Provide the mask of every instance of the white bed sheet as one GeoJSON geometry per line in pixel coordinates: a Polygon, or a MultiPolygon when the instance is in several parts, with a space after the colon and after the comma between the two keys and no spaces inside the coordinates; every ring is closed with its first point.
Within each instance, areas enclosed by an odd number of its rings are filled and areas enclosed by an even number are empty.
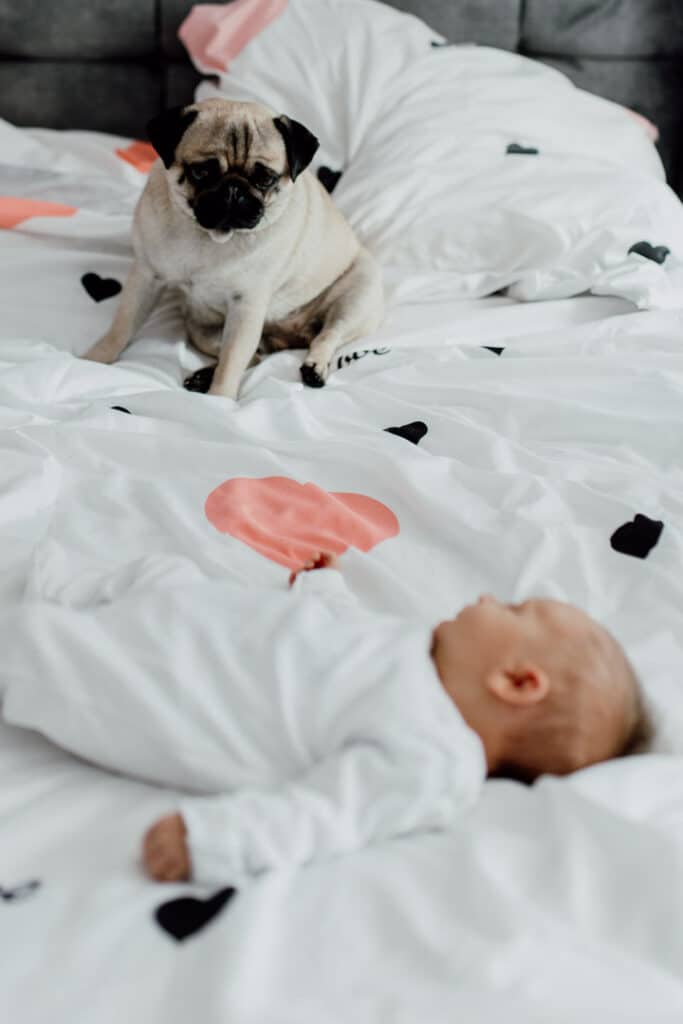
{"type": "Polygon", "coordinates": [[[15,187],[54,202],[74,202],[64,192],[70,175],[80,180],[79,217],[35,218],[0,234],[0,604],[20,598],[46,542],[67,551],[74,572],[95,565],[114,569],[155,552],[185,555],[212,575],[283,586],[287,571],[209,524],[203,506],[209,491],[234,476],[287,476],[332,491],[358,491],[385,503],[399,519],[400,533],[366,553],[345,554],[347,580],[368,605],[435,621],[483,589],[511,598],[537,593],[573,600],[603,620],[627,645],[654,704],[665,712],[660,753],[592,769],[566,780],[544,780],[530,789],[506,782],[488,783],[482,803],[453,833],[404,840],[296,874],[273,877],[241,893],[206,928],[179,944],[155,923],[154,908],[179,894],[208,895],[191,886],[158,886],[144,879],[137,859],[140,835],[153,818],[174,806],[174,793],[108,775],[51,747],[39,736],[0,725],[0,1006],[5,1018],[23,1022],[122,1021],[282,1022],[469,1021],[679,1021],[683,1013],[683,760],[683,703],[679,694],[683,608],[682,542],[683,312],[636,313],[625,301],[590,297],[526,306],[498,296],[475,302],[419,303],[419,282],[389,277],[390,313],[379,334],[347,350],[325,389],[311,392],[298,382],[298,353],[281,353],[250,372],[239,405],[179,390],[180,379],[202,361],[185,343],[173,303],[165,302],[115,368],[75,359],[108,323],[115,300],[93,303],[79,281],[84,272],[120,279],[127,269],[129,214],[144,177],[112,153],[128,141],[76,133],[22,132],[0,125],[2,153],[12,152],[15,187]],[[644,560],[614,551],[609,537],[637,513],[665,523],[660,539],[644,560]],[[384,430],[417,421],[428,428],[417,446],[384,430]],[[13,886],[34,879],[42,883],[22,899],[11,897],[13,886]]]}

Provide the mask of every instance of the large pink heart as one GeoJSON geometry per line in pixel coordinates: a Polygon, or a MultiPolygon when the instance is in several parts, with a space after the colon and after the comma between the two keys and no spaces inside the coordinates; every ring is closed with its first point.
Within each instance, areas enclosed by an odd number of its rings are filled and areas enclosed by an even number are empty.
{"type": "Polygon", "coordinates": [[[205,503],[205,515],[217,529],[242,541],[272,561],[291,569],[298,567],[316,551],[327,551],[339,555],[352,546],[366,552],[382,541],[399,534],[399,523],[392,511],[379,501],[361,494],[351,493],[329,493],[312,483],[303,484],[285,477],[235,478],[224,482],[211,492],[205,503]]]}

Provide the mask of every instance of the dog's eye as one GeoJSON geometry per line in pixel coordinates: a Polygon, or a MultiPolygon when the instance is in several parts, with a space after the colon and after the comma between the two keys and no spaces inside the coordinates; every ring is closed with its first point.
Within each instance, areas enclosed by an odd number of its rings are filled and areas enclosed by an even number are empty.
{"type": "Polygon", "coordinates": [[[216,161],[211,160],[198,163],[187,166],[187,176],[194,185],[209,179],[215,173],[216,167],[216,161]]]}
{"type": "Polygon", "coordinates": [[[251,181],[256,188],[263,190],[270,188],[277,182],[280,176],[260,163],[257,163],[251,176],[251,181]]]}

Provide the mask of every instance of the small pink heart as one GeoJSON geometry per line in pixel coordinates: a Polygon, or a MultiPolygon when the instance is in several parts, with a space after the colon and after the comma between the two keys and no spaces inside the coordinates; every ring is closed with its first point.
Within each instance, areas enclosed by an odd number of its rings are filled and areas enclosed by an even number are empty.
{"type": "Polygon", "coordinates": [[[34,217],[68,217],[75,214],[77,208],[63,204],[11,196],[0,196],[0,228],[11,229],[19,225],[24,221],[34,217]]]}
{"type": "Polygon", "coordinates": [[[143,141],[136,140],[130,143],[128,147],[115,150],[116,155],[121,159],[130,164],[143,173],[148,174],[157,158],[157,154],[151,144],[143,141]]]}

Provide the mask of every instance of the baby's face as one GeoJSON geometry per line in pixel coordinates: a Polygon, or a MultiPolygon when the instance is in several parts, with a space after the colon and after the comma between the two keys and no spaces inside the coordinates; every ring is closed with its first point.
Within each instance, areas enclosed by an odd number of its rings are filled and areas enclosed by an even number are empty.
{"type": "Polygon", "coordinates": [[[535,772],[556,771],[556,765],[563,764],[560,774],[566,773],[565,761],[580,767],[611,757],[620,745],[633,703],[633,684],[617,644],[608,633],[581,610],[562,602],[546,599],[530,599],[518,604],[505,603],[486,595],[434,629],[432,656],[443,685],[465,719],[483,741],[490,772],[494,773],[503,765],[519,765],[518,758],[533,730],[527,734],[528,724],[543,722],[544,708],[555,709],[546,720],[546,736],[550,722],[560,717],[565,723],[562,747],[543,749],[537,738],[535,772]],[[572,721],[575,726],[572,747],[567,746],[572,721]]]}
{"type": "Polygon", "coordinates": [[[502,602],[490,595],[481,595],[476,603],[464,607],[454,619],[441,623],[436,630],[449,643],[462,643],[480,650],[483,655],[491,654],[495,658],[512,644],[521,647],[534,645],[540,641],[547,646],[558,640],[567,639],[571,634],[600,629],[589,616],[574,606],[553,599],[532,598],[517,604],[502,602]]]}
{"type": "Polygon", "coordinates": [[[599,641],[604,631],[586,614],[574,606],[550,599],[533,598],[517,604],[502,602],[489,595],[482,595],[475,604],[464,607],[454,619],[441,622],[434,631],[434,650],[438,644],[441,663],[452,678],[456,691],[460,684],[467,687],[484,682],[490,671],[529,661],[548,663],[559,645],[565,650],[567,643],[582,644],[599,641]]]}

